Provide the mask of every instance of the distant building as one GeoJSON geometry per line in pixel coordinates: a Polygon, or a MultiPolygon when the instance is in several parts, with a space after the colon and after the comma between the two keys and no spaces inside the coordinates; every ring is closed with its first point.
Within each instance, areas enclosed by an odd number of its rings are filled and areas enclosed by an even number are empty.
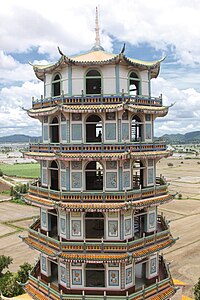
{"type": "Polygon", "coordinates": [[[171,235],[168,225],[164,217],[158,214],[158,206],[172,200],[172,196],[168,193],[167,182],[156,174],[156,162],[170,154],[163,142],[154,142],[154,119],[167,115],[168,107],[162,105],[162,98],[151,97],[151,79],[158,76],[161,61],[146,62],[127,57],[125,53],[125,46],[119,54],[107,53],[100,44],[98,18],[98,12],[96,18],[96,41],[94,46],[89,52],[74,56],[66,56],[59,50],[61,57],[57,63],[45,66],[34,65],[33,68],[37,77],[44,82],[44,97],[38,100],[33,100],[32,108],[28,110],[29,116],[38,119],[42,124],[42,143],[31,144],[26,156],[38,160],[41,166],[41,181],[31,185],[25,201],[40,207],[40,218],[30,227],[28,236],[23,240],[30,246],[40,252],[40,259],[31,274],[25,289],[33,299],[114,299],[155,299],[163,300],[171,298],[176,290],[167,266],[160,252],[174,244],[175,240],[171,235]]]}

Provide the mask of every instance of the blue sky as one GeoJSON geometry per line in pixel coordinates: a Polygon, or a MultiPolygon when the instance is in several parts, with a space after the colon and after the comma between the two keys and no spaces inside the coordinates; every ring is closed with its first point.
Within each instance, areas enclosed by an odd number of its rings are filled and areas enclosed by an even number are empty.
{"type": "Polygon", "coordinates": [[[1,131],[0,136],[17,133],[40,135],[41,131],[40,123],[28,117],[22,107],[31,108],[31,96],[38,97],[43,93],[42,83],[37,80],[32,69],[28,62],[54,62],[60,58],[57,49],[58,45],[66,55],[72,55],[89,50],[93,46],[95,37],[94,31],[95,9],[96,4],[100,9],[101,42],[106,51],[119,53],[125,41],[126,49],[125,54],[130,57],[146,60],[156,60],[166,55],[166,59],[161,63],[161,70],[158,78],[152,81],[152,89],[154,96],[158,96],[162,92],[165,106],[175,102],[166,118],[156,118],[155,133],[158,137],[166,133],[184,133],[190,131],[200,130],[200,17],[200,2],[196,0],[115,0],[101,0],[96,3],[92,0],[78,0],[70,1],[60,0],[59,2],[43,0],[16,1],[8,0],[1,4],[0,19],[0,124],[1,131]]]}

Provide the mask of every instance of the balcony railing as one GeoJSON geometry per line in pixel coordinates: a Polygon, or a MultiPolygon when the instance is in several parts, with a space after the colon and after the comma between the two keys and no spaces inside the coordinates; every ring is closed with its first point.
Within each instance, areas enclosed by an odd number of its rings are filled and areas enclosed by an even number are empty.
{"type": "Polygon", "coordinates": [[[135,189],[129,190],[111,192],[95,191],[59,191],[53,190],[43,187],[41,187],[41,183],[38,181],[30,185],[29,190],[30,195],[52,200],[55,201],[70,202],[88,203],[92,202],[99,203],[105,203],[112,202],[114,203],[119,202],[132,201],[156,196],[165,195],[168,193],[168,185],[163,177],[156,177],[156,185],[151,187],[139,188],[139,187],[135,189]]]}
{"type": "Polygon", "coordinates": [[[38,142],[30,143],[29,147],[29,151],[31,152],[52,153],[114,153],[135,152],[158,151],[163,151],[167,149],[166,144],[158,141],[158,142],[147,143],[143,142],[123,143],[108,144],[100,143],[94,144],[93,142],[92,144],[88,143],[75,144],[71,143],[63,143],[55,144],[51,143],[47,144],[38,142]]]}
{"type": "Polygon", "coordinates": [[[57,240],[44,234],[40,232],[40,224],[38,219],[37,223],[36,227],[36,222],[32,224],[29,230],[28,237],[32,240],[39,242],[43,246],[49,247],[56,252],[62,252],[64,253],[69,252],[92,253],[97,252],[102,253],[123,253],[135,251],[149,246],[158,244],[167,240],[172,239],[172,237],[169,229],[168,224],[165,219],[159,215],[157,220],[158,228],[157,232],[155,232],[147,236],[141,238],[137,238],[130,241],[114,242],[108,242],[103,239],[100,241],[86,241],[86,240],[75,242],[77,241],[65,241],[57,240]]]}
{"type": "Polygon", "coordinates": [[[41,280],[40,276],[38,272],[39,268],[37,265],[29,276],[29,281],[27,285],[26,283],[25,289],[29,294],[37,297],[37,299],[43,299],[66,300],[99,300],[136,300],[140,300],[149,299],[150,297],[157,296],[161,300],[167,299],[171,298],[174,294],[176,290],[173,283],[172,279],[167,266],[165,262],[162,257],[159,257],[159,268],[162,272],[162,277],[150,286],[143,286],[140,290],[133,293],[128,290],[123,292],[125,295],[116,296],[109,295],[109,289],[105,288],[102,295],[95,295],[95,290],[93,295],[87,293],[87,289],[81,288],[82,290],[81,294],[76,294],[77,292],[73,289],[73,293],[67,294],[62,292],[65,288],[60,287],[60,290],[52,285],[41,280]]]}
{"type": "Polygon", "coordinates": [[[162,94],[158,97],[151,97],[139,95],[136,95],[132,96],[127,94],[121,93],[122,94],[118,96],[114,95],[96,95],[86,96],[82,94],[82,95],[71,96],[62,94],[61,96],[55,97],[50,97],[44,98],[41,95],[41,99],[36,99],[32,98],[32,108],[36,109],[39,108],[43,108],[51,106],[55,106],[59,104],[70,105],[88,105],[109,104],[113,104],[130,103],[136,105],[141,105],[156,106],[161,107],[162,105],[162,94]]]}

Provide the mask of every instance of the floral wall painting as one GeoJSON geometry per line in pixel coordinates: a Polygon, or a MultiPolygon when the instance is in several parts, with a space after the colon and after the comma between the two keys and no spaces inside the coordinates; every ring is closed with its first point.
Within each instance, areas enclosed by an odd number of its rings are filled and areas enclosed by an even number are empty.
{"type": "Polygon", "coordinates": [[[150,229],[155,227],[155,220],[156,222],[155,218],[155,214],[156,213],[153,212],[149,213],[149,227],[150,229]]]}
{"type": "Polygon", "coordinates": [[[72,220],[72,236],[81,236],[81,221],[77,220],[72,220]]]}
{"type": "Polygon", "coordinates": [[[65,283],[66,283],[66,270],[64,266],[60,266],[60,280],[65,283]]]}
{"type": "Polygon", "coordinates": [[[72,180],[72,188],[81,188],[82,184],[82,173],[80,172],[72,172],[72,176],[71,174],[72,180]]]}
{"type": "Polygon", "coordinates": [[[42,256],[41,257],[41,267],[44,272],[48,271],[47,270],[47,261],[46,257],[42,256]]]}
{"type": "Polygon", "coordinates": [[[117,237],[118,235],[118,221],[108,221],[108,231],[109,237],[117,237]]]}
{"type": "Polygon", "coordinates": [[[158,273],[157,272],[157,258],[155,257],[151,259],[150,262],[150,274],[158,273]]]}
{"type": "Polygon", "coordinates": [[[132,267],[128,268],[126,270],[126,284],[128,284],[132,283],[132,267]]]}
{"type": "Polygon", "coordinates": [[[117,172],[107,172],[106,177],[106,187],[109,188],[116,188],[117,186],[117,172]]]}
{"type": "Polygon", "coordinates": [[[119,284],[119,271],[117,270],[111,270],[107,273],[110,273],[108,274],[109,280],[109,286],[118,286],[119,284]]]}
{"type": "Polygon", "coordinates": [[[66,219],[64,218],[60,218],[60,229],[62,234],[66,234],[66,219]]]}
{"type": "Polygon", "coordinates": [[[42,227],[47,227],[47,216],[46,212],[42,211],[41,214],[41,219],[42,227]]]}
{"type": "Polygon", "coordinates": [[[131,233],[131,219],[129,218],[130,219],[125,219],[125,235],[130,235],[131,233]]]}
{"type": "Polygon", "coordinates": [[[75,285],[82,285],[82,270],[78,269],[73,269],[72,272],[72,284],[75,285]]]}

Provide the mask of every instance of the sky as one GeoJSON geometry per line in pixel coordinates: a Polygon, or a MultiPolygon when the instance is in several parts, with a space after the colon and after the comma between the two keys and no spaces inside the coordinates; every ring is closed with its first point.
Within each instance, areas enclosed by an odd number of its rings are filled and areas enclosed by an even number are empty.
{"type": "Polygon", "coordinates": [[[160,137],[164,134],[183,133],[200,130],[200,0],[100,0],[96,2],[92,0],[62,0],[56,1],[42,0],[6,0],[1,3],[0,18],[0,136],[15,134],[27,134],[33,136],[41,136],[41,126],[39,122],[27,116],[25,109],[31,108],[32,97],[39,98],[43,91],[43,83],[37,79],[29,62],[34,63],[44,63],[55,62],[61,57],[57,49],[58,45],[67,56],[90,50],[95,40],[95,7],[98,6],[100,10],[101,43],[105,50],[118,54],[126,42],[125,56],[150,61],[166,57],[162,63],[160,73],[157,79],[152,79],[152,96],[159,96],[162,92],[164,105],[174,104],[170,109],[168,115],[163,118],[157,118],[155,124],[155,135],[160,137]]]}

